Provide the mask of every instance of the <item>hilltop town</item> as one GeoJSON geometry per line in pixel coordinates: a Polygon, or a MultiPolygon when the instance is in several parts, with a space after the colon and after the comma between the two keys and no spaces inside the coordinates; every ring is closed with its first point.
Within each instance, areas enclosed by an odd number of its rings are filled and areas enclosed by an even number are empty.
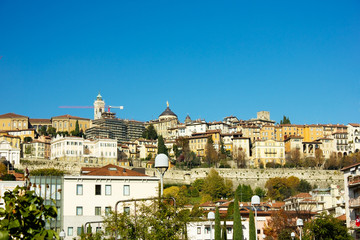
{"type": "MultiPolygon", "coordinates": [[[[252,212],[251,196],[256,194],[262,198],[256,209],[260,215],[258,219],[258,235],[276,234],[270,231],[275,213],[286,213],[292,219],[310,219],[324,212],[332,214],[349,227],[356,227],[357,214],[348,209],[359,205],[357,174],[360,160],[360,123],[298,125],[291,122],[286,116],[278,123],[270,118],[270,111],[259,111],[254,119],[242,120],[230,115],[221,121],[207,122],[203,119],[192,120],[189,114],[182,123],[171,109],[169,103],[158,118],[145,122],[117,118],[111,109],[120,107],[107,106],[99,92],[93,104],[94,118],[90,119],[67,114],[46,119],[36,119],[16,113],[5,113],[0,116],[0,150],[1,162],[8,170],[6,175],[2,170],[2,176],[12,175],[51,205],[53,199],[60,216],[47,223],[46,227],[66,234],[65,240],[81,236],[84,226],[89,223],[103,223],[105,218],[117,207],[118,202],[130,202],[135,199],[152,198],[159,195],[159,179],[154,167],[156,155],[167,154],[169,167],[164,179],[167,185],[163,195],[175,198],[181,208],[191,210],[200,209],[199,221],[188,224],[189,239],[207,239],[211,233],[210,222],[203,218],[204,214],[216,210],[225,219],[234,203],[234,197],[239,196],[241,215],[245,225],[244,236],[250,236],[250,220],[252,212]],[[216,183],[218,190],[209,185],[210,181],[216,183]],[[20,176],[25,171],[25,179],[20,176]]],[[[8,178],[2,178],[1,190],[14,189],[20,182],[7,182],[8,178]]],[[[134,213],[134,208],[125,204],[120,206],[123,213],[134,213]]],[[[231,219],[228,223],[228,239],[230,239],[235,226],[231,219]]],[[[97,225],[96,232],[104,230],[103,225],[97,225]]],[[[293,223],[286,227],[295,227],[293,223]]],[[[2,199],[0,206],[5,206],[2,199]]]]}

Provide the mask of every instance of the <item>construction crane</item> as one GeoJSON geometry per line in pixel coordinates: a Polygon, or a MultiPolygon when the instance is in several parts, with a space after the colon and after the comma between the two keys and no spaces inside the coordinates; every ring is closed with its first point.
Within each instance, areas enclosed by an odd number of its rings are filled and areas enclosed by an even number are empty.
{"type": "MultiPolygon", "coordinates": [[[[61,106],[58,108],[70,108],[83,109],[94,108],[94,106],[61,106]]],[[[108,109],[108,112],[110,112],[110,109],[113,108],[118,108],[122,110],[125,108],[122,106],[111,106],[109,105],[104,107],[108,109]]]]}

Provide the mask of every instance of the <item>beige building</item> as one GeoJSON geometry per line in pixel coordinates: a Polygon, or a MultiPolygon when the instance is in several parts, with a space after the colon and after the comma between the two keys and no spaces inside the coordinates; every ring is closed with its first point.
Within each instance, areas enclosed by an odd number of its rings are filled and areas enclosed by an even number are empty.
{"type": "Polygon", "coordinates": [[[166,139],[170,138],[172,133],[171,134],[171,129],[176,128],[179,123],[177,115],[173,112],[171,110],[169,107],[169,103],[167,103],[167,107],[164,112],[160,114],[159,118],[157,120],[153,120],[146,123],[145,124],[146,128],[147,127],[152,124],[157,132],[158,136],[161,135],[166,139]]]}
{"type": "Polygon", "coordinates": [[[67,115],[58,116],[54,117],[51,118],[52,126],[53,127],[59,132],[66,132],[70,133],[75,130],[76,126],[76,122],[78,121],[79,126],[79,130],[82,130],[84,133],[86,129],[90,128],[91,123],[90,119],[73,116],[67,114],[67,115]]]}
{"type": "Polygon", "coordinates": [[[17,130],[28,129],[29,127],[29,118],[26,116],[19,115],[14,113],[8,113],[0,115],[0,130],[17,130]]]}
{"type": "Polygon", "coordinates": [[[85,139],[78,137],[63,137],[58,135],[57,137],[52,139],[51,144],[51,160],[68,161],[74,161],[83,163],[98,164],[104,165],[107,164],[117,164],[117,141],[114,139],[101,139],[93,140],[85,139]]]}
{"type": "Polygon", "coordinates": [[[236,158],[240,152],[241,151],[243,151],[245,155],[245,159],[249,159],[250,157],[250,138],[242,137],[234,137],[233,140],[233,156],[236,158]]]}
{"type": "Polygon", "coordinates": [[[257,167],[262,163],[265,167],[267,163],[273,162],[272,163],[282,164],[281,165],[285,164],[285,149],[284,142],[282,142],[271,140],[260,141],[262,140],[259,141],[255,141],[252,148],[252,161],[250,161],[250,165],[257,167]]]}
{"type": "Polygon", "coordinates": [[[20,164],[20,148],[18,147],[11,146],[9,142],[4,140],[0,140],[0,159],[2,159],[2,158],[8,161],[13,165],[17,165],[20,164]]]}
{"type": "Polygon", "coordinates": [[[22,154],[23,158],[45,159],[49,159],[50,155],[50,140],[48,140],[44,138],[40,139],[33,140],[32,142],[22,144],[22,154]]]}

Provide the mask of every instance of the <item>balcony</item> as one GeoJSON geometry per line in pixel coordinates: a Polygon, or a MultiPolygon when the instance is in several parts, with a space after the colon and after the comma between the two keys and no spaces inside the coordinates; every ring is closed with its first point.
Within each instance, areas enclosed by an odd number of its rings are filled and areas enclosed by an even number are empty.
{"type": "Polygon", "coordinates": [[[356,197],[358,198],[354,198],[350,199],[349,204],[350,208],[360,208],[360,197],[356,197]]]}
{"type": "Polygon", "coordinates": [[[355,176],[353,177],[349,177],[348,182],[349,187],[351,187],[360,186],[360,176],[355,176]]]}

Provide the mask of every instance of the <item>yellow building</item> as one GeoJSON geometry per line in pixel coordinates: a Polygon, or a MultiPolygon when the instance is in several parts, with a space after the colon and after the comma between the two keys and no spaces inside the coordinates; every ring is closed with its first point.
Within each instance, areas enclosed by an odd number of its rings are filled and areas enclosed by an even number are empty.
{"type": "Polygon", "coordinates": [[[71,133],[71,131],[74,131],[76,126],[76,121],[78,121],[79,126],[79,130],[82,130],[83,132],[90,127],[91,122],[90,119],[73,116],[67,114],[67,115],[58,116],[54,117],[51,118],[52,126],[53,127],[58,131],[63,132],[68,131],[66,132],[71,133]]]}
{"type": "Polygon", "coordinates": [[[303,137],[304,135],[304,127],[303,125],[287,124],[280,124],[282,125],[277,125],[275,128],[275,132],[276,138],[274,138],[278,141],[283,141],[291,136],[298,136],[303,137]]]}
{"type": "Polygon", "coordinates": [[[208,139],[211,135],[207,135],[203,134],[202,135],[189,137],[189,145],[190,151],[194,152],[198,157],[202,157],[201,158],[206,156],[206,146],[208,139]]]}
{"type": "Polygon", "coordinates": [[[237,130],[240,131],[241,131],[243,135],[243,137],[249,138],[252,141],[250,142],[255,142],[256,140],[260,140],[260,127],[253,125],[243,125],[237,130]]]}
{"type": "Polygon", "coordinates": [[[7,114],[0,115],[0,130],[17,130],[28,129],[29,127],[29,118],[26,116],[19,115],[14,113],[5,113],[7,114]]]}
{"type": "Polygon", "coordinates": [[[5,141],[9,142],[11,147],[16,148],[20,148],[20,146],[21,138],[17,136],[7,135],[9,134],[4,134],[0,133],[0,141],[5,141]]]}
{"type": "Polygon", "coordinates": [[[303,141],[306,142],[312,142],[316,140],[324,137],[323,125],[305,125],[304,128],[304,137],[303,141]]]}
{"type": "Polygon", "coordinates": [[[275,126],[271,125],[264,125],[260,130],[260,136],[261,140],[275,140],[276,136],[275,138],[275,126]]]}
{"type": "Polygon", "coordinates": [[[257,141],[253,144],[252,151],[252,161],[250,161],[250,164],[255,167],[257,167],[261,164],[266,167],[267,162],[268,163],[275,163],[283,165],[285,164],[285,149],[284,142],[282,142],[271,140],[264,140],[266,141],[259,140],[261,141],[257,141]]]}
{"type": "Polygon", "coordinates": [[[24,138],[29,137],[33,140],[35,139],[35,129],[25,129],[21,130],[12,130],[6,131],[8,135],[10,135],[20,137],[22,143],[24,140],[24,138]]]}

